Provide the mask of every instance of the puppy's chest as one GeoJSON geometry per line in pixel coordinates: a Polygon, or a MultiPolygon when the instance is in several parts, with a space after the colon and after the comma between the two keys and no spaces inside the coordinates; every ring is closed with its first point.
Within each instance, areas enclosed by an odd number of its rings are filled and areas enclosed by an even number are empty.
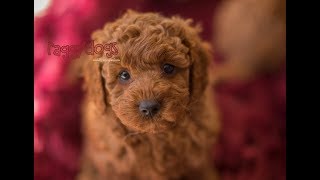
{"type": "MultiPolygon", "coordinates": [[[[197,156],[199,160],[204,153],[203,149],[195,142],[192,139],[187,132],[181,131],[176,132],[167,133],[152,135],[153,134],[145,135],[134,135],[126,137],[125,142],[117,148],[118,153],[113,153],[120,155],[119,158],[121,158],[127,167],[127,171],[131,173],[135,171],[136,173],[141,172],[142,169],[145,172],[152,172],[158,174],[170,174],[178,176],[188,169],[193,166],[197,166],[194,162],[194,156],[197,156]],[[147,171],[145,170],[150,169],[147,171]]],[[[122,161],[113,161],[114,165],[117,166],[122,161]]]]}

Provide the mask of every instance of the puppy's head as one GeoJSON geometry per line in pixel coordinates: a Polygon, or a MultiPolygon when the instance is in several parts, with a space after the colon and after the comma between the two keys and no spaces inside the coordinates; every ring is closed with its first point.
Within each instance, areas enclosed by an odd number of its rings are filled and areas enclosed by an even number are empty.
{"type": "Polygon", "coordinates": [[[93,33],[92,38],[95,43],[104,43],[117,42],[116,46],[118,54],[110,59],[104,57],[106,62],[94,62],[90,60],[85,63],[85,80],[88,94],[95,102],[105,106],[110,106],[123,124],[130,129],[140,132],[157,132],[169,129],[175,125],[188,114],[191,105],[200,98],[207,84],[207,69],[209,58],[209,45],[201,41],[198,35],[200,29],[191,26],[191,20],[184,20],[177,17],[167,18],[155,13],[140,13],[129,11],[115,22],[106,24],[104,28],[93,33]]]}

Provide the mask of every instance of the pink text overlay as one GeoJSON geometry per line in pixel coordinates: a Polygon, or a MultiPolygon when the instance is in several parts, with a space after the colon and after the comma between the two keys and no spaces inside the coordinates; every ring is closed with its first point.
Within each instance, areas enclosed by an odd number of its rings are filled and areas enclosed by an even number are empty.
{"type": "Polygon", "coordinates": [[[82,43],[78,45],[65,45],[61,46],[48,41],[48,45],[47,49],[48,55],[52,54],[56,56],[60,56],[65,59],[68,58],[79,58],[82,52],[84,52],[88,55],[100,54],[105,53],[106,58],[110,58],[118,54],[118,50],[116,46],[116,42],[107,43],[103,44],[94,44],[94,40],[86,43],[82,43]]]}

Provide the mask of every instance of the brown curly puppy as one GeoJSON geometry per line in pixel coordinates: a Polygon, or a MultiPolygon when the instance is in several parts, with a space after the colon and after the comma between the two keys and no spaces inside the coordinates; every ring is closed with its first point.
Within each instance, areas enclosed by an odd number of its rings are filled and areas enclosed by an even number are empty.
{"type": "Polygon", "coordinates": [[[209,45],[201,40],[198,35],[200,29],[191,26],[191,20],[184,20],[177,17],[167,18],[155,13],[140,13],[129,11],[119,19],[112,23],[107,23],[104,28],[93,33],[92,38],[95,43],[103,43],[116,42],[118,53],[112,59],[117,61],[93,62],[95,58],[103,58],[102,54],[82,57],[84,59],[82,69],[86,94],[83,109],[83,121],[84,147],[82,169],[79,175],[79,179],[113,179],[117,180],[126,179],[148,180],[193,179],[217,179],[216,174],[210,163],[209,151],[218,134],[219,124],[212,104],[213,98],[209,93],[207,68],[211,59],[209,49],[209,45]]]}

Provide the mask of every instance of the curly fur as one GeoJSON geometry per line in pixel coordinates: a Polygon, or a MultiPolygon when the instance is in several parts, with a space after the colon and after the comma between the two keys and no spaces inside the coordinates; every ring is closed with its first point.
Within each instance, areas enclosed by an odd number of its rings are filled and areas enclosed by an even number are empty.
{"type": "Polygon", "coordinates": [[[84,87],[86,94],[83,106],[83,123],[84,145],[82,168],[78,178],[82,180],[89,179],[151,179],[155,180],[180,179],[218,179],[209,161],[208,153],[218,134],[219,124],[215,108],[212,103],[213,97],[209,94],[207,69],[211,58],[209,45],[200,39],[198,35],[200,28],[192,26],[192,20],[184,20],[178,17],[166,18],[156,13],[141,13],[129,11],[120,18],[114,22],[106,24],[103,29],[93,32],[92,39],[98,43],[117,42],[118,54],[113,58],[121,60],[117,62],[92,62],[93,58],[101,57],[101,55],[89,56],[82,56],[83,63],[82,72],[84,79],[84,87]],[[157,100],[162,105],[159,113],[151,119],[141,116],[137,108],[139,101],[151,98],[157,100]],[[170,63],[177,67],[176,73],[169,77],[162,73],[161,66],[165,63],[170,63]],[[130,72],[132,79],[127,83],[120,83],[118,77],[119,72],[125,69],[130,72]]]}

